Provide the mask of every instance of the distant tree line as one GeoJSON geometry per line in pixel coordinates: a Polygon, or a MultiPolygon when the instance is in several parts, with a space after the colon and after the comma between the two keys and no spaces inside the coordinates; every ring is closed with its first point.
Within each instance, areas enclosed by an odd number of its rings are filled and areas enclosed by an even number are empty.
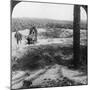
{"type": "MultiPolygon", "coordinates": [[[[45,20],[35,19],[21,18],[13,18],[12,21],[12,26],[11,24],[12,31],[19,30],[29,29],[31,26],[32,25],[34,24],[37,28],[59,28],[72,29],[73,27],[73,23],[69,21],[58,21],[54,20],[56,21],[52,20],[47,20],[43,19],[45,20]]],[[[84,24],[82,21],[80,28],[83,29],[87,29],[87,27],[85,26],[87,26],[85,22],[84,24]]]]}

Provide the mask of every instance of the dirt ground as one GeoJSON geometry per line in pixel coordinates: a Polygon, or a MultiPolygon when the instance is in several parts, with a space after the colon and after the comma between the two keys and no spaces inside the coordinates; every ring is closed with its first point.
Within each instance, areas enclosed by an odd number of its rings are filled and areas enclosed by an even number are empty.
{"type": "MultiPolygon", "coordinates": [[[[14,33],[15,34],[13,31],[12,36],[12,66],[16,65],[15,68],[18,64],[19,67],[18,61],[19,59],[20,66],[23,62],[22,63],[23,59],[22,59],[28,53],[30,53],[28,57],[27,62],[30,58],[30,60],[33,58],[32,55],[37,55],[37,51],[40,52],[37,50],[41,50],[40,54],[41,52],[42,54],[40,56],[41,61],[40,59],[40,65],[42,63],[42,65],[40,66],[44,66],[43,68],[38,68],[33,70],[29,69],[19,69],[13,70],[12,68],[12,89],[27,88],[32,88],[49,87],[65,86],[82,85],[87,85],[88,81],[87,80],[87,73],[84,72],[79,70],[80,69],[76,70],[68,68],[68,66],[64,64],[61,64],[62,61],[61,60],[65,61],[65,63],[73,58],[73,54],[68,52],[73,49],[67,50],[67,48],[68,48],[72,47],[73,39],[71,38],[53,38],[43,39],[39,37],[37,43],[29,45],[26,45],[26,41],[24,37],[21,44],[17,46],[16,41],[14,37],[14,33]],[[45,55],[49,57],[50,60],[51,58],[54,63],[47,65],[45,60],[45,64],[42,62],[43,58],[45,55]],[[60,63],[58,63],[52,59],[56,58],[56,56],[58,57],[59,56],[61,58],[57,58],[60,60],[60,63]],[[66,52],[67,52],[66,54],[62,54],[66,52]],[[49,48],[47,51],[47,47],[49,48]],[[50,50],[53,49],[54,51],[50,50]],[[20,61],[21,59],[22,61],[20,61]],[[65,50],[66,48],[66,51],[65,50]]],[[[86,45],[85,40],[86,42],[86,38],[81,38],[81,43],[82,45],[86,45]]],[[[26,31],[20,31],[23,35],[24,36],[28,34],[28,30],[24,30],[26,31]]],[[[39,32],[45,32],[45,30],[40,29],[39,32]]],[[[26,65],[31,65],[30,63],[26,65]]],[[[38,60],[37,58],[36,60],[38,60]]]]}

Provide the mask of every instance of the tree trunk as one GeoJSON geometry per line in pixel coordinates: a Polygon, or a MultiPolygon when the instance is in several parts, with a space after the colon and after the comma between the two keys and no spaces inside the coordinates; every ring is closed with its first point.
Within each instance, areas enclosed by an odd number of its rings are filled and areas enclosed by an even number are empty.
{"type": "Polygon", "coordinates": [[[74,55],[73,64],[77,69],[79,64],[80,66],[80,6],[79,5],[75,5],[74,8],[74,15],[73,28],[73,45],[74,55]]]}

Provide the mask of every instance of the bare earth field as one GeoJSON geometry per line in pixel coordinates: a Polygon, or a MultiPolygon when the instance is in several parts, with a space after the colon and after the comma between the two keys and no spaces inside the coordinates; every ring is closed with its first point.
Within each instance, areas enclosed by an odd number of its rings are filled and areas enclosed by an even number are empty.
{"type": "Polygon", "coordinates": [[[28,29],[19,32],[23,35],[23,38],[21,44],[17,46],[16,41],[14,37],[15,32],[12,32],[12,61],[11,65],[12,69],[12,79],[11,77],[12,85],[12,89],[27,88],[33,88],[50,87],[67,86],[83,85],[87,85],[88,82],[87,81],[86,57],[84,51],[86,51],[87,43],[87,37],[86,30],[81,30],[80,33],[80,41],[82,53],[81,54],[81,64],[80,68],[76,70],[68,68],[68,67],[73,59],[73,31],[70,29],[62,29],[62,30],[58,37],[54,36],[54,39],[53,37],[49,37],[51,33],[48,33],[52,31],[48,31],[46,34],[46,29],[40,28],[38,28],[38,39],[36,43],[35,44],[27,45],[26,42],[25,36],[27,36],[29,31],[28,29]]]}

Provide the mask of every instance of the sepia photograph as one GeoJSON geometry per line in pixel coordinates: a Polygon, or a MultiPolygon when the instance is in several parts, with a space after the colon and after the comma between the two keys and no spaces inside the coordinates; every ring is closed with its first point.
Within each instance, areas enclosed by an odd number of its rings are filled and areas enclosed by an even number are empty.
{"type": "Polygon", "coordinates": [[[16,89],[27,89],[56,87],[73,86],[88,85],[88,62],[87,58],[88,38],[88,6],[86,5],[64,3],[44,2],[28,1],[20,0],[22,1],[16,0],[11,0],[11,78],[11,89],[15,90],[16,89]]]}

